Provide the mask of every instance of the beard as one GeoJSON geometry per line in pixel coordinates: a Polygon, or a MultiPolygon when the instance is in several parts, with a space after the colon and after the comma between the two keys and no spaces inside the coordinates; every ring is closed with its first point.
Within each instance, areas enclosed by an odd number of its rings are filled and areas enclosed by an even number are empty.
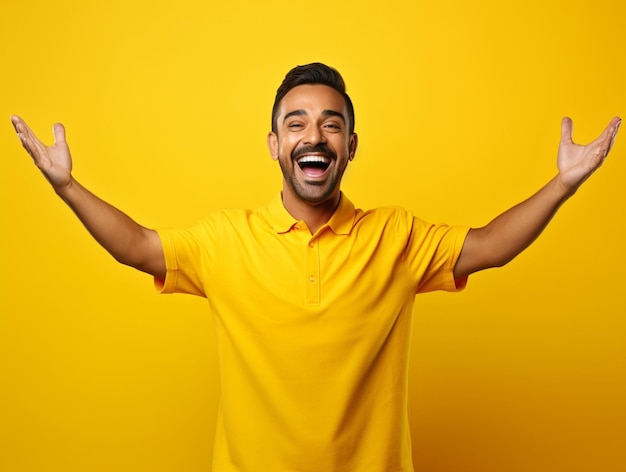
{"type": "Polygon", "coordinates": [[[340,183],[342,174],[333,173],[326,181],[318,183],[303,183],[297,180],[292,166],[291,170],[279,159],[279,163],[285,181],[300,200],[311,203],[322,203],[329,199],[334,194],[340,183]]]}
{"type": "Polygon", "coordinates": [[[334,168],[332,174],[328,178],[321,182],[315,182],[309,183],[300,181],[296,176],[297,158],[308,153],[321,153],[332,159],[334,167],[338,164],[336,153],[330,149],[324,143],[320,143],[314,146],[303,146],[292,151],[288,162],[281,158],[278,159],[279,163],[284,179],[297,197],[303,201],[316,204],[325,202],[332,196],[339,187],[345,166],[342,170],[334,168]]]}

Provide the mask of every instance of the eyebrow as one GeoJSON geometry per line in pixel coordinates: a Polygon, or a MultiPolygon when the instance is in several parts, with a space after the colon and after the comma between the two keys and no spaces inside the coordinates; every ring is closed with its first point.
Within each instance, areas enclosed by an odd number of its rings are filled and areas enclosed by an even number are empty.
{"type": "MultiPolygon", "coordinates": [[[[322,112],[323,117],[328,117],[332,116],[341,118],[341,120],[345,122],[345,118],[342,113],[334,110],[327,109],[322,112]]],[[[298,109],[287,113],[283,119],[283,123],[289,118],[293,116],[304,116],[308,113],[303,109],[298,109]]]]}

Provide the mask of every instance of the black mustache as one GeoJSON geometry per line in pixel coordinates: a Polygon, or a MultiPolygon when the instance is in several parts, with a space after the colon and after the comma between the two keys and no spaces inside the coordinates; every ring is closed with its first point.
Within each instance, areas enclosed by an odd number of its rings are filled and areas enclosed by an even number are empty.
{"type": "Polygon", "coordinates": [[[334,160],[336,160],[337,155],[323,143],[320,143],[314,146],[305,146],[292,150],[291,157],[293,161],[303,155],[311,153],[317,153],[324,154],[330,157],[334,160]]]}

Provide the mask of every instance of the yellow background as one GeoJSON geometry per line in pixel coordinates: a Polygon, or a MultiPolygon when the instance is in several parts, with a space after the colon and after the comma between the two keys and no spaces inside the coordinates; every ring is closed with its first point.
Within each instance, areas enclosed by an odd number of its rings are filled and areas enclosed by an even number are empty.
{"type": "MultiPolygon", "coordinates": [[[[53,121],[65,122],[75,161],[75,175],[84,185],[151,227],[192,223],[215,208],[263,206],[281,186],[280,171],[264,147],[274,92],[288,68],[312,61],[324,61],[343,72],[356,107],[360,149],[344,181],[344,190],[360,207],[399,204],[430,220],[478,226],[536,190],[553,175],[562,115],[574,118],[576,140],[585,142],[595,137],[614,115],[626,115],[625,4],[616,0],[416,1],[405,0],[312,2],[260,1],[3,1],[0,10],[1,78],[0,125],[0,471],[209,471],[218,387],[212,323],[204,299],[154,294],[149,277],[115,263],[88,235],[39,174],[13,134],[8,115],[21,114],[48,143],[53,121]]],[[[606,165],[570,200],[537,243],[507,267],[474,275],[464,294],[431,294],[418,297],[411,369],[411,415],[415,469],[429,472],[624,471],[626,466],[626,316],[624,307],[626,136],[620,136],[606,165]]]]}

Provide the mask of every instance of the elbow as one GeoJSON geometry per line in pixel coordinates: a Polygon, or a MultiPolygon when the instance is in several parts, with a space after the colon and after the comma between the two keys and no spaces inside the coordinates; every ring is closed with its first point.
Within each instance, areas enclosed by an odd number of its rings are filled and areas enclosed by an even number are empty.
{"type": "Polygon", "coordinates": [[[507,256],[502,256],[494,258],[491,262],[490,260],[490,265],[486,268],[500,268],[506,265],[513,260],[513,257],[507,256]]]}
{"type": "Polygon", "coordinates": [[[484,269],[495,268],[499,268],[503,267],[507,265],[517,256],[518,252],[502,251],[495,251],[491,250],[488,254],[484,262],[484,269]]]}
{"type": "Polygon", "coordinates": [[[138,260],[134,260],[130,255],[122,253],[118,253],[110,252],[111,255],[117,263],[134,268],[138,269],[141,264],[138,260]]]}

